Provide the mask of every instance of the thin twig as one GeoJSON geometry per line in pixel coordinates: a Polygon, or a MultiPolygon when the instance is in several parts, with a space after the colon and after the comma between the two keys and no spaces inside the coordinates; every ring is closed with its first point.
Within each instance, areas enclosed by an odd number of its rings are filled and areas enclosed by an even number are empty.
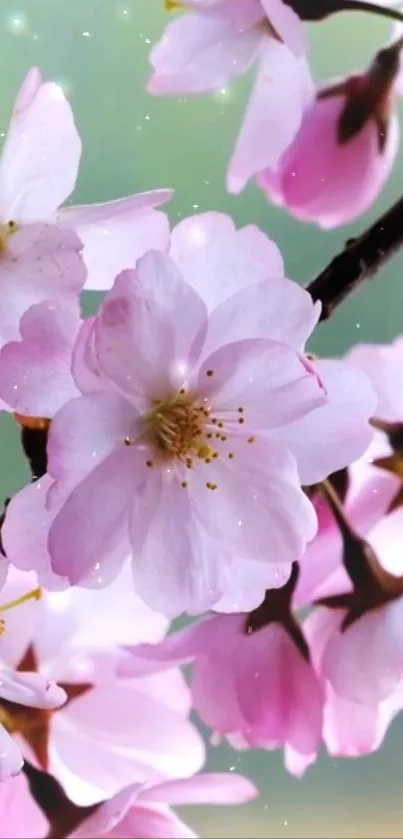
{"type": "Polygon", "coordinates": [[[403,245],[403,196],[382,216],[367,230],[360,236],[347,242],[345,247],[315,279],[306,287],[314,301],[320,300],[322,304],[321,321],[329,318],[337,306],[363,283],[372,278],[379,270],[403,245]]]}

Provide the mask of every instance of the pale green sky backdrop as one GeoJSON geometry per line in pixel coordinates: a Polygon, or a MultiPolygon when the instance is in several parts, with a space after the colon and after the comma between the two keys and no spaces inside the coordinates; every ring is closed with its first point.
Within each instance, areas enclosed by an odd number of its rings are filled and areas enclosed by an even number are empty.
{"type": "MultiPolygon", "coordinates": [[[[84,144],[84,156],[75,198],[79,202],[99,201],[151,188],[174,186],[177,195],[168,210],[172,221],[199,210],[218,209],[232,213],[238,224],[256,222],[282,247],[289,276],[304,283],[325,265],[346,240],[401,194],[403,165],[401,156],[386,190],[370,213],[353,226],[327,233],[291,220],[281,210],[271,207],[253,184],[238,198],[225,193],[225,169],[246,100],[251,77],[233,84],[225,93],[192,101],[186,98],[165,100],[148,97],[144,89],[150,45],[157,39],[167,19],[160,0],[3,0],[0,12],[0,128],[5,130],[15,93],[29,65],[38,64],[46,76],[64,83],[70,96],[84,144]]],[[[375,756],[357,761],[343,761],[322,757],[301,782],[285,775],[281,754],[253,753],[239,755],[225,748],[211,750],[210,767],[251,774],[263,791],[257,804],[237,810],[188,810],[188,821],[205,836],[260,837],[402,837],[403,831],[402,778],[403,720],[394,724],[381,751],[375,756]]],[[[403,329],[403,256],[396,258],[381,275],[341,308],[330,324],[319,329],[312,348],[323,355],[338,354],[357,340],[389,340],[403,329]]],[[[330,22],[311,26],[311,63],[319,80],[363,67],[390,33],[389,24],[369,16],[345,14],[330,22]]],[[[17,453],[17,434],[10,419],[3,419],[0,437],[1,493],[4,497],[24,482],[28,472],[17,453]]]]}

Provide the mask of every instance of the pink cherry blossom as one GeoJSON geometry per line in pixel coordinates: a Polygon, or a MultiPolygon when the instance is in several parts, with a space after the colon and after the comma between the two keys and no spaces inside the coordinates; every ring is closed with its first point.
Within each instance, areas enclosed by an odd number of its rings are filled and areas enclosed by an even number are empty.
{"type": "MultiPolygon", "coordinates": [[[[201,739],[189,721],[190,699],[186,685],[179,671],[148,677],[135,678],[123,684],[118,678],[117,669],[123,655],[119,650],[120,644],[138,640],[160,639],[166,627],[166,619],[149,611],[136,597],[131,586],[130,573],[127,569],[108,589],[92,592],[79,589],[43,594],[41,600],[28,602],[7,613],[7,630],[0,639],[0,656],[11,668],[23,667],[36,672],[12,675],[6,699],[17,700],[12,692],[15,681],[20,694],[38,686],[40,677],[57,679],[67,693],[67,703],[56,713],[36,717],[36,726],[29,726],[29,717],[19,717],[15,706],[6,710],[13,720],[16,739],[9,740],[14,748],[20,747],[24,756],[37,768],[46,768],[62,785],[66,793],[77,805],[88,805],[113,795],[130,782],[141,783],[192,774],[200,769],[204,759],[204,749],[201,739]]],[[[2,596],[13,597],[32,583],[32,575],[12,570],[2,596]]]]}
{"type": "MultiPolygon", "coordinates": [[[[282,584],[289,574],[290,565],[314,533],[313,511],[299,485],[319,480],[360,454],[372,435],[367,420],[374,410],[374,395],[363,375],[339,361],[319,363],[317,371],[301,352],[320,313],[307,293],[283,276],[282,258],[276,246],[253,225],[237,231],[229,217],[212,213],[185,220],[173,231],[169,257],[152,252],[139,261],[135,272],[122,273],[97,317],[82,326],[73,357],[74,378],[84,396],[68,403],[53,419],[48,449],[50,478],[25,490],[10,503],[3,532],[7,555],[21,568],[45,571],[52,564],[57,574],[85,585],[94,567],[94,544],[98,578],[110,579],[118,572],[123,558],[131,549],[137,590],[154,607],[173,615],[184,610],[200,611],[221,600],[223,610],[245,610],[259,604],[267,587],[282,584]],[[158,419],[153,400],[163,398],[163,413],[158,419]],[[176,452],[187,422],[193,430],[176,452]],[[183,523],[180,530],[168,527],[171,515],[183,523]],[[173,423],[179,422],[179,436],[171,439],[173,423]]],[[[18,369],[10,375],[9,389],[18,386],[18,369]]],[[[31,392],[36,391],[35,374],[31,374],[31,392]]]]}
{"type": "Polygon", "coordinates": [[[22,773],[16,777],[11,778],[0,785],[0,835],[1,839],[39,839],[46,836],[49,830],[49,825],[41,810],[35,802],[30,793],[27,780],[22,773]]]}
{"type": "Polygon", "coordinates": [[[169,805],[210,804],[218,805],[223,804],[237,805],[248,801],[256,796],[257,790],[249,780],[240,775],[210,773],[180,780],[168,781],[154,785],[144,785],[134,784],[122,790],[110,800],[104,803],[71,834],[71,839],[84,839],[92,837],[104,837],[109,838],[123,836],[147,839],[187,839],[196,835],[185,825],[171,809],[169,805]]]}
{"type": "Polygon", "coordinates": [[[81,143],[70,106],[60,86],[43,81],[39,69],[31,68],[17,97],[0,162],[0,230],[3,247],[11,247],[15,229],[23,235],[25,226],[33,223],[46,222],[65,229],[65,241],[69,241],[67,229],[75,230],[84,244],[89,288],[109,288],[117,272],[125,267],[150,248],[166,248],[169,232],[168,223],[164,214],[153,209],[171,198],[170,190],[158,190],[102,204],[57,209],[69,196],[75,186],[81,154],[81,143]]]}
{"type": "Polygon", "coordinates": [[[147,89],[152,93],[160,95],[185,93],[196,94],[223,89],[231,79],[244,73],[254,64],[258,64],[258,74],[228,172],[228,186],[231,192],[240,192],[251,177],[266,166],[273,166],[290,143],[299,127],[304,109],[311,97],[312,85],[304,56],[306,45],[301,21],[289,5],[278,0],[200,0],[174,4],[185,13],[177,16],[168,24],[161,40],[152,50],[150,59],[154,70],[147,89]]]}
{"type": "Polygon", "coordinates": [[[274,202],[284,206],[289,213],[304,221],[315,222],[324,228],[332,228],[354,220],[368,209],[379,195],[392,169],[397,154],[399,141],[399,127],[397,115],[392,109],[393,81],[398,66],[393,69],[386,58],[388,51],[384,50],[377,57],[367,73],[335,82],[319,90],[316,98],[305,112],[300,129],[277,165],[265,168],[258,176],[258,183],[274,202]]]}
{"type": "Polygon", "coordinates": [[[215,733],[224,734],[235,748],[285,748],[285,758],[288,769],[298,776],[315,759],[322,737],[324,695],[321,684],[304,651],[300,650],[283,625],[276,621],[251,632],[247,630],[248,615],[221,615],[208,618],[168,637],[158,645],[140,645],[130,649],[132,657],[122,664],[122,673],[153,672],[153,667],[160,669],[191,660],[194,664],[191,687],[193,705],[202,719],[215,733]]]}

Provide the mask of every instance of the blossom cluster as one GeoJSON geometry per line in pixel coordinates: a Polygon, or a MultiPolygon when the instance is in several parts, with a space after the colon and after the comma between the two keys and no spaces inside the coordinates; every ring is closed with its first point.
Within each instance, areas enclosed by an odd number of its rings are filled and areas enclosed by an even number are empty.
{"type": "MultiPolygon", "coordinates": [[[[307,346],[323,313],[320,300],[287,276],[278,246],[255,224],[237,228],[230,216],[213,210],[171,224],[163,208],[173,191],[161,189],[97,205],[65,206],[77,180],[82,146],[71,108],[61,88],[32,67],[18,92],[0,160],[0,408],[17,422],[33,479],[3,504],[0,537],[0,837],[194,837],[171,807],[182,804],[238,804],[256,797],[254,783],[240,775],[203,772],[207,750],[190,713],[194,710],[218,743],[224,737],[234,749],[283,749],[287,771],[300,777],[324,747],[330,755],[357,757],[378,749],[391,722],[403,708],[403,404],[400,392],[403,338],[390,345],[356,345],[341,359],[314,358],[307,346]],[[104,291],[97,314],[84,318],[80,304],[85,288],[104,291]],[[187,616],[185,628],[170,631],[172,619],[187,616]],[[189,684],[180,667],[192,663],[189,684]]],[[[228,172],[228,188],[238,193],[252,176],[271,198],[300,219],[329,227],[351,220],[372,204],[392,168],[399,140],[394,96],[399,91],[401,34],[399,27],[366,72],[327,84],[315,93],[307,59],[306,21],[327,16],[312,2],[272,0],[190,0],[165,3],[174,16],[152,54],[151,94],[213,92],[257,62],[259,74],[228,172]]]]}

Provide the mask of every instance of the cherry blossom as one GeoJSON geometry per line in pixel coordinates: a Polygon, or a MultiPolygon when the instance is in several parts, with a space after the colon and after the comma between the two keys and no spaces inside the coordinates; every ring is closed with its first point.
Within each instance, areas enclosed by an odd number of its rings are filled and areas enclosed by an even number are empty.
{"type": "Polygon", "coordinates": [[[315,99],[305,112],[300,129],[277,165],[265,168],[258,176],[258,183],[274,202],[284,206],[291,214],[304,221],[315,222],[324,228],[332,228],[350,222],[366,211],[377,198],[391,171],[398,151],[399,139],[399,127],[397,115],[393,107],[395,82],[398,78],[399,49],[393,46],[379,52],[367,72],[336,81],[320,88],[315,99]]]}
{"type": "Polygon", "coordinates": [[[186,839],[197,836],[178,818],[169,805],[210,804],[241,804],[254,798],[257,794],[257,790],[249,780],[240,775],[210,773],[180,780],[168,781],[153,785],[144,785],[134,784],[122,790],[110,800],[104,803],[71,834],[72,839],[83,839],[93,837],[117,837],[122,835],[135,837],[140,836],[144,839],[186,839]]]}
{"type": "Polygon", "coordinates": [[[48,834],[49,826],[47,821],[41,810],[31,796],[27,780],[22,773],[16,777],[11,778],[0,785],[0,835],[1,839],[20,839],[24,837],[28,839],[42,839],[48,834]]]}
{"type": "MultiPolygon", "coordinates": [[[[170,200],[171,190],[159,190],[104,203],[59,209],[60,205],[69,197],[76,183],[81,153],[81,142],[70,106],[60,86],[51,82],[44,82],[38,68],[32,68],[28,73],[17,96],[0,163],[0,232],[2,260],[6,260],[9,250],[12,254],[14,240],[25,241],[25,227],[29,233],[31,224],[37,224],[38,248],[44,223],[58,225],[61,244],[77,240],[66,231],[75,231],[84,246],[89,288],[109,288],[117,272],[130,264],[149,248],[164,248],[168,240],[169,230],[166,216],[153,208],[170,200]]],[[[36,254],[27,252],[26,259],[35,260],[36,254]]],[[[54,248],[61,247],[56,240],[54,248]]],[[[36,301],[32,299],[25,307],[36,301]]]]}
{"type": "Polygon", "coordinates": [[[290,609],[296,578],[295,573],[282,589],[267,592],[265,600],[258,609],[248,615],[218,615],[209,617],[169,636],[157,645],[138,645],[129,648],[130,657],[120,665],[122,674],[150,673],[189,661],[193,661],[193,672],[191,684],[193,706],[205,724],[211,728],[215,735],[224,735],[235,748],[285,748],[285,762],[290,772],[300,776],[314,760],[322,740],[324,693],[322,685],[310,661],[309,650],[303,634],[290,609]]]}
{"type": "MultiPolygon", "coordinates": [[[[88,592],[80,589],[51,593],[43,592],[39,601],[31,601],[7,613],[6,631],[0,639],[0,657],[3,662],[14,669],[8,681],[3,681],[2,694],[8,701],[4,713],[4,724],[13,731],[13,739],[7,736],[15,751],[19,745],[25,758],[38,768],[45,769],[57,779],[71,800],[80,805],[88,805],[113,795],[129,783],[143,783],[163,778],[179,777],[199,771],[204,759],[204,750],[200,737],[189,721],[190,699],[184,680],[178,670],[161,676],[136,678],[123,684],[118,679],[117,668],[123,654],[117,647],[132,640],[161,639],[166,627],[166,620],[148,610],[135,596],[131,588],[130,574],[127,568],[122,577],[103,592],[88,592]],[[53,714],[36,711],[21,714],[16,702],[28,699],[31,681],[39,696],[38,705],[52,707],[43,688],[44,697],[41,703],[40,679],[56,678],[68,697],[65,706],[53,714]]],[[[2,595],[13,596],[32,583],[33,575],[12,570],[2,595]]],[[[35,705],[33,700],[24,704],[35,705]]]]}
{"type": "Polygon", "coordinates": [[[233,192],[240,192],[252,176],[265,167],[275,165],[294,137],[299,127],[304,110],[312,95],[312,83],[304,56],[306,48],[305,33],[297,14],[281,0],[191,0],[189,2],[169,3],[167,7],[178,9],[183,12],[168,23],[162,38],[152,50],[150,58],[153,70],[148,86],[149,92],[158,95],[197,94],[223,89],[231,79],[244,73],[255,63],[258,67],[258,73],[228,172],[228,189],[233,192]]]}
{"type": "MultiPolygon", "coordinates": [[[[96,318],[83,325],[73,355],[73,377],[83,396],[68,402],[53,418],[48,444],[49,474],[54,481],[27,488],[10,502],[2,535],[8,557],[21,568],[52,569],[70,582],[85,584],[93,576],[95,552],[96,577],[105,582],[117,574],[124,558],[131,550],[137,591],[151,606],[172,616],[184,611],[199,612],[226,597],[222,609],[257,606],[269,585],[283,584],[292,563],[315,533],[314,511],[299,484],[320,480],[363,450],[372,433],[366,419],[373,413],[374,395],[363,375],[339,361],[323,362],[314,367],[301,352],[320,312],[307,293],[284,277],[279,249],[252,225],[237,232],[229,218],[214,213],[183,221],[173,232],[169,256],[153,252],[140,259],[135,270],[121,273],[96,318]],[[245,588],[249,562],[254,562],[254,583],[245,588]],[[276,563],[271,581],[261,563],[276,563]],[[179,518],[183,525],[173,531],[168,522],[179,518]],[[245,589],[246,603],[238,594],[245,589]],[[47,546],[42,536],[49,530],[47,546]],[[32,551],[34,533],[37,549],[32,551]]],[[[18,385],[18,368],[9,377],[8,391],[18,385]]],[[[35,395],[35,371],[31,371],[31,393],[35,395]]]]}

